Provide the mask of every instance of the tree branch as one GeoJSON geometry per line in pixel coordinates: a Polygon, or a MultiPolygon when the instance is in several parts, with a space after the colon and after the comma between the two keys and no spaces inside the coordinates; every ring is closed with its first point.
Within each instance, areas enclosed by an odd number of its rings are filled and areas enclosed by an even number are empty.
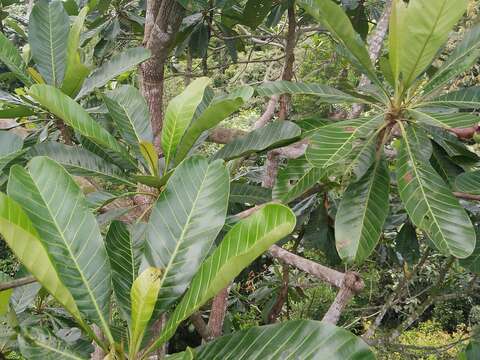
{"type": "Polygon", "coordinates": [[[0,283],[0,291],[2,291],[19,287],[36,282],[36,279],[32,276],[29,276],[25,277],[6,282],[0,283]]]}

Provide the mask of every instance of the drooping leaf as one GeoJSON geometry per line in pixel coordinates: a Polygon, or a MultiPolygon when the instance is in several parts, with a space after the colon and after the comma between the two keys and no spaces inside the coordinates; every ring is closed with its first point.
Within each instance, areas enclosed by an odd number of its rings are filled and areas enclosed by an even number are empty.
{"type": "Polygon", "coordinates": [[[480,87],[470,87],[454,91],[449,93],[432,99],[427,100],[419,106],[443,106],[459,108],[464,109],[475,109],[480,108],[480,87]]]}
{"type": "Polygon", "coordinates": [[[458,191],[475,195],[480,195],[480,169],[475,171],[462,173],[455,180],[455,189],[458,191]]]}
{"type": "Polygon", "coordinates": [[[110,92],[107,92],[103,98],[110,114],[118,128],[124,140],[137,149],[142,141],[153,142],[153,133],[151,125],[149,112],[147,104],[140,92],[135,87],[128,85],[123,85],[110,92]]]}
{"type": "Polygon", "coordinates": [[[63,167],[54,161],[45,157],[36,157],[29,162],[27,170],[17,165],[12,167],[8,184],[8,194],[15,200],[20,203],[29,217],[58,272],[59,277],[71,293],[76,302],[81,313],[89,319],[99,323],[110,342],[112,340],[108,325],[111,284],[110,266],[107,255],[104,242],[94,215],[90,212],[84,196],[79,187],[63,167]]]}
{"type": "Polygon", "coordinates": [[[170,101],[167,107],[162,132],[162,146],[165,157],[165,163],[167,168],[176,155],[177,147],[190,124],[195,113],[202,100],[206,88],[210,82],[210,79],[204,77],[195,80],[179,95],[170,101]]]}
{"type": "Polygon", "coordinates": [[[27,86],[29,86],[33,83],[31,79],[27,72],[27,66],[23,60],[20,54],[16,48],[14,44],[12,44],[4,34],[0,31],[0,61],[5,64],[12,73],[21,81],[27,86]]]}
{"type": "Polygon", "coordinates": [[[272,194],[273,199],[278,199],[284,203],[288,203],[294,200],[318,183],[325,172],[318,168],[313,167],[303,156],[302,158],[289,160],[286,167],[279,170],[272,194]]]}
{"type": "Polygon", "coordinates": [[[0,232],[3,238],[16,256],[28,270],[51,295],[68,311],[77,319],[77,321],[81,319],[80,313],[74,300],[70,292],[63,284],[56,269],[50,259],[46,249],[43,245],[38,233],[35,229],[32,223],[19,204],[9,197],[0,192],[0,232]]]}
{"type": "Polygon", "coordinates": [[[480,55],[480,25],[477,24],[464,35],[463,39],[456,47],[446,60],[432,77],[424,88],[424,94],[427,95],[447,84],[448,82],[472,67],[480,55]]]}
{"type": "Polygon", "coordinates": [[[420,251],[416,231],[410,222],[406,222],[401,228],[397,235],[396,240],[396,244],[395,249],[408,264],[413,264],[419,259],[420,255],[420,251]]]}
{"type": "Polygon", "coordinates": [[[69,28],[69,18],[63,6],[62,2],[57,0],[49,2],[48,0],[41,0],[35,4],[31,13],[28,25],[29,42],[33,59],[34,59],[40,73],[47,83],[57,87],[61,86],[64,78],[66,62],[66,58],[69,28]]]}
{"type": "Polygon", "coordinates": [[[411,110],[409,111],[418,121],[423,122],[429,125],[434,126],[446,128],[461,128],[470,127],[476,125],[480,122],[480,118],[477,114],[464,113],[442,114],[434,113],[430,113],[423,111],[411,110]]]}
{"type": "Polygon", "coordinates": [[[39,283],[35,282],[35,283],[28,284],[14,289],[10,302],[13,309],[17,315],[22,313],[33,303],[39,291],[43,286],[39,283]]]}
{"type": "MultiPolygon", "coordinates": [[[[309,320],[294,320],[277,324],[264,326],[256,326],[218,338],[196,349],[194,359],[199,360],[206,360],[216,358],[227,360],[268,360],[294,358],[300,359],[331,360],[343,360],[347,359],[364,360],[375,360],[375,355],[362,340],[346,330],[324,322],[309,320]]],[[[183,353],[172,355],[171,360],[182,360],[183,353]]]]}
{"type": "Polygon", "coordinates": [[[348,158],[356,148],[356,143],[369,135],[381,125],[383,121],[383,114],[372,118],[349,120],[343,121],[322,127],[311,136],[309,146],[306,152],[306,158],[312,165],[321,168],[326,168],[335,164],[348,158]]]}
{"type": "Polygon", "coordinates": [[[121,183],[129,185],[136,185],[130,181],[122,170],[117,166],[106,161],[100,157],[82,147],[65,145],[57,142],[44,142],[30,148],[29,153],[32,157],[37,156],[46,156],[61,164],[70,174],[78,176],[85,176],[102,177],[114,183],[121,183]]]}
{"type": "Polygon", "coordinates": [[[261,128],[254,130],[246,135],[235,139],[231,142],[227,144],[214,155],[213,159],[221,159],[228,160],[248,155],[252,153],[263,151],[273,148],[279,147],[283,145],[287,145],[292,142],[300,136],[301,132],[300,128],[292,122],[286,121],[275,121],[261,128]]]}
{"type": "Polygon", "coordinates": [[[128,70],[148,59],[151,55],[150,51],[142,47],[137,47],[128,49],[114,56],[108,61],[103,64],[93,72],[91,74],[85,81],[76,99],[79,99],[89,94],[97,88],[101,88],[111,80],[128,70]]]}
{"type": "Polygon", "coordinates": [[[443,149],[437,144],[433,142],[433,149],[432,156],[430,162],[437,173],[441,176],[443,180],[453,188],[455,181],[456,177],[464,171],[458,164],[455,159],[448,156],[447,152],[443,149]]]}
{"type": "Polygon", "coordinates": [[[313,17],[329,30],[343,46],[346,52],[357,61],[366,75],[374,82],[381,87],[381,84],[376,75],[375,70],[372,64],[365,44],[359,35],[355,31],[348,17],[341,7],[330,0],[301,0],[300,5],[313,17]]]}
{"type": "Polygon", "coordinates": [[[131,301],[130,296],[130,292],[134,281],[138,275],[138,270],[140,266],[141,256],[143,249],[143,239],[132,235],[130,231],[125,224],[119,221],[112,221],[106,236],[106,247],[112,269],[112,278],[113,286],[117,302],[126,320],[130,320],[131,301]]]}
{"type": "Polygon", "coordinates": [[[253,93],[253,88],[249,87],[246,94],[237,94],[233,93],[228,96],[215,99],[193,120],[183,136],[176,152],[175,159],[175,164],[177,164],[186,157],[188,153],[203,132],[215,126],[234,112],[238,110],[251,96],[253,93]]]}
{"type": "Polygon", "coordinates": [[[81,134],[102,147],[106,148],[118,153],[127,158],[129,157],[126,151],[106,129],[101,126],[94,120],[90,116],[79,104],[69,97],[61,92],[60,90],[48,85],[33,85],[28,92],[31,96],[52,113],[76,130],[81,134]]]}
{"type": "Polygon", "coordinates": [[[165,311],[185,291],[224,224],[228,204],[229,178],[227,170],[221,161],[216,161],[209,163],[207,159],[199,156],[193,156],[183,161],[173,174],[152,210],[147,231],[147,236],[145,254],[148,265],[164,270],[157,306],[158,311],[165,311]]]}
{"type": "Polygon", "coordinates": [[[466,213],[443,180],[429,163],[432,150],[431,142],[422,130],[409,125],[405,130],[402,126],[402,140],[397,162],[397,179],[400,196],[413,223],[428,235],[440,252],[460,258],[466,258],[472,253],[475,246],[475,234],[472,223],[466,213]]]}
{"type": "Polygon", "coordinates": [[[468,0],[451,1],[447,0],[412,0],[407,5],[401,0],[395,0],[394,7],[394,13],[391,25],[393,30],[389,39],[392,68],[397,80],[401,77],[404,89],[408,89],[413,82],[430,64],[436,55],[440,47],[447,41],[449,33],[455,24],[466,11],[468,0]]]}
{"type": "Polygon", "coordinates": [[[85,79],[90,74],[90,69],[83,64],[80,58],[79,50],[80,40],[80,34],[82,30],[86,16],[89,10],[89,7],[84,7],[77,16],[70,29],[68,36],[66,54],[65,76],[61,88],[63,92],[70,96],[75,96],[80,89],[85,79]]]}
{"type": "Polygon", "coordinates": [[[257,93],[261,96],[266,96],[270,97],[274,95],[288,94],[295,95],[313,95],[318,97],[322,102],[329,103],[364,103],[363,99],[352,96],[329,86],[320,84],[311,84],[285,81],[281,81],[269,82],[256,88],[257,93]]]}
{"type": "Polygon", "coordinates": [[[21,151],[23,144],[23,140],[17,135],[13,133],[5,131],[0,131],[0,173],[6,165],[18,156],[24,152],[21,151]]]}
{"type": "Polygon", "coordinates": [[[148,324],[153,313],[159,291],[161,286],[162,270],[157,268],[149,267],[142,272],[135,280],[132,285],[131,294],[131,305],[132,309],[131,313],[130,330],[130,352],[132,355],[138,353],[144,335],[148,324]]]}
{"type": "Polygon", "coordinates": [[[294,229],[296,221],[294,213],[287,207],[277,204],[267,204],[250,216],[234,225],[210,257],[201,265],[191,283],[189,288],[167,323],[160,337],[150,346],[150,351],[160,346],[172,336],[179,324],[193,313],[206,302],[213,297],[241,272],[249,264],[268,249],[272,244],[286,236],[294,229]]]}
{"type": "Polygon", "coordinates": [[[378,160],[362,178],[357,182],[350,184],[345,192],[338,208],[335,220],[335,234],[337,251],[342,259],[347,262],[360,264],[373,252],[380,238],[389,209],[389,184],[390,180],[386,162],[382,160],[378,160]]]}

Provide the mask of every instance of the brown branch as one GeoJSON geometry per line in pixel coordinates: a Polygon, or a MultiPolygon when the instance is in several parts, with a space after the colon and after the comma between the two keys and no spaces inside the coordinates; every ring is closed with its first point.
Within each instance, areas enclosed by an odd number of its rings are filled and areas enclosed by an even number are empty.
{"type": "Polygon", "coordinates": [[[277,102],[278,102],[278,96],[272,96],[269,100],[266,107],[264,112],[255,122],[253,126],[253,129],[258,129],[265,126],[268,122],[270,122],[274,115],[277,102]]]}
{"type": "Polygon", "coordinates": [[[0,291],[2,291],[19,287],[36,282],[36,279],[32,276],[29,276],[25,277],[6,282],[0,283],[0,291]]]}
{"type": "Polygon", "coordinates": [[[480,201],[480,195],[477,195],[460,192],[453,192],[454,196],[455,196],[462,199],[476,201],[480,201]]]}
{"type": "Polygon", "coordinates": [[[480,126],[471,126],[473,127],[463,128],[454,128],[446,129],[450,132],[454,134],[459,138],[465,140],[467,140],[472,139],[476,132],[480,131],[480,126]]]}
{"type": "Polygon", "coordinates": [[[245,136],[248,132],[238,129],[224,128],[218,127],[211,130],[210,131],[208,136],[207,141],[213,142],[219,144],[225,144],[229,143],[235,139],[239,137],[245,136]]]}
{"type": "Polygon", "coordinates": [[[230,290],[230,286],[228,286],[221,290],[214,298],[212,302],[211,310],[207,328],[208,330],[208,342],[222,335],[224,321],[228,304],[228,298],[230,290]]]}
{"type": "Polygon", "coordinates": [[[270,324],[275,323],[283,308],[283,306],[287,300],[288,296],[289,280],[289,267],[287,264],[283,264],[282,269],[283,274],[282,275],[282,285],[274,305],[272,307],[268,315],[268,323],[270,324]]]}
{"type": "Polygon", "coordinates": [[[198,333],[202,338],[204,341],[208,341],[209,337],[209,333],[206,322],[203,319],[200,312],[197,311],[189,317],[193,325],[198,333]]]}

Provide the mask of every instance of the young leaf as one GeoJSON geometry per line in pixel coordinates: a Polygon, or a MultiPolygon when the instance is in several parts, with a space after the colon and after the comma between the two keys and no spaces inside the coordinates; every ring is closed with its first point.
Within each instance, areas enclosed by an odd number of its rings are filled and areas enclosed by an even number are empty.
{"type": "Polygon", "coordinates": [[[458,258],[466,258],[473,252],[475,245],[475,232],[468,216],[443,180],[429,163],[432,150],[431,142],[425,133],[421,130],[410,125],[406,129],[402,126],[402,136],[401,145],[397,161],[397,179],[400,196],[412,221],[416,226],[427,234],[441,253],[454,256],[458,258]]]}
{"type": "Polygon", "coordinates": [[[360,264],[372,253],[376,246],[381,235],[385,221],[387,217],[389,208],[389,184],[390,180],[388,170],[385,161],[379,159],[359,181],[349,185],[343,196],[338,209],[335,219],[335,234],[337,251],[342,259],[347,262],[360,264]]]}
{"type": "Polygon", "coordinates": [[[171,177],[152,210],[147,230],[147,237],[145,254],[148,265],[164,270],[161,282],[161,290],[158,298],[157,311],[166,311],[173,302],[183,294],[224,224],[228,204],[229,182],[228,172],[222,161],[216,161],[209,163],[207,159],[199,156],[193,156],[183,161],[177,168],[171,177]]]}
{"type": "Polygon", "coordinates": [[[55,0],[51,2],[47,0],[40,0],[33,8],[30,16],[28,28],[29,40],[33,59],[34,59],[40,73],[47,83],[56,87],[60,87],[64,78],[69,28],[69,17],[65,10],[61,1],[55,0]]]}
{"type": "Polygon", "coordinates": [[[80,59],[79,49],[80,43],[80,35],[89,9],[88,7],[84,7],[77,16],[70,29],[67,42],[66,56],[65,77],[64,77],[61,89],[66,94],[73,97],[80,89],[83,83],[83,82],[90,72],[90,69],[83,64],[80,59]]]}
{"type": "Polygon", "coordinates": [[[8,184],[8,193],[12,198],[21,203],[23,208],[28,215],[39,234],[42,242],[49,254],[61,280],[69,290],[74,298],[81,313],[101,326],[110,343],[112,340],[108,324],[109,312],[109,302],[111,290],[111,280],[110,267],[103,239],[98,225],[93,214],[89,210],[84,196],[79,187],[67,172],[57,163],[45,157],[38,157],[31,160],[28,165],[28,171],[17,165],[12,167],[8,184]]]}
{"type": "Polygon", "coordinates": [[[79,93],[76,98],[77,100],[89,94],[97,88],[101,88],[114,78],[146,60],[152,55],[149,50],[142,47],[126,49],[125,51],[114,56],[108,61],[103,64],[92,73],[85,81],[79,93]]]}
{"type": "Polygon", "coordinates": [[[279,204],[267,204],[247,218],[235,224],[227,234],[219,246],[207,260],[201,265],[191,283],[189,288],[167,323],[161,335],[146,352],[152,351],[167,341],[174,333],[179,324],[197,310],[204,304],[213,297],[241,272],[249,264],[268,249],[273,244],[292,232],[295,226],[296,220],[294,213],[287,207],[279,204]]]}
{"type": "Polygon", "coordinates": [[[147,326],[153,313],[154,308],[161,285],[162,270],[153,267],[149,267],[138,276],[133,283],[131,291],[131,310],[130,333],[130,358],[134,359],[139,350],[147,326]]]}
{"type": "Polygon", "coordinates": [[[27,86],[29,86],[32,84],[32,80],[27,72],[27,66],[23,60],[20,54],[16,48],[14,44],[12,44],[4,34],[0,31],[0,61],[3,62],[14,75],[27,86]]]}
{"type": "Polygon", "coordinates": [[[210,82],[210,79],[204,77],[195,80],[179,95],[170,101],[166,110],[164,123],[162,133],[162,146],[165,157],[166,168],[168,168],[176,153],[177,147],[191,122],[197,108],[201,102],[206,88],[210,82]]]}
{"type": "Polygon", "coordinates": [[[213,159],[220,159],[229,160],[248,155],[252,153],[263,151],[273,148],[279,147],[283,145],[287,145],[292,142],[300,136],[301,132],[300,128],[292,122],[286,121],[275,121],[265,126],[265,127],[254,130],[246,135],[235,139],[231,142],[227,144],[214,155],[213,159]]]}
{"type": "MultiPolygon", "coordinates": [[[[218,338],[196,349],[194,360],[207,360],[215,358],[226,360],[255,360],[260,359],[264,360],[285,359],[289,358],[296,359],[343,360],[347,359],[364,360],[374,360],[375,356],[365,343],[358,337],[343,329],[327,323],[309,320],[294,320],[266,326],[256,326],[218,338]]],[[[182,360],[183,353],[173,355],[172,360],[182,360]]]]}

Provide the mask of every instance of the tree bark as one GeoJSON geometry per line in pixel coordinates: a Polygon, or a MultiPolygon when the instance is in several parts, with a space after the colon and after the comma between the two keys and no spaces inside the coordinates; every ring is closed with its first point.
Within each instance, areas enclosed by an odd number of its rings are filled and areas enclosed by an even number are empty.
{"type": "Polygon", "coordinates": [[[230,286],[228,286],[221,290],[214,298],[212,302],[211,310],[207,328],[208,328],[208,342],[216,338],[221,336],[223,331],[223,326],[228,304],[228,298],[230,290],[230,286]]]}

